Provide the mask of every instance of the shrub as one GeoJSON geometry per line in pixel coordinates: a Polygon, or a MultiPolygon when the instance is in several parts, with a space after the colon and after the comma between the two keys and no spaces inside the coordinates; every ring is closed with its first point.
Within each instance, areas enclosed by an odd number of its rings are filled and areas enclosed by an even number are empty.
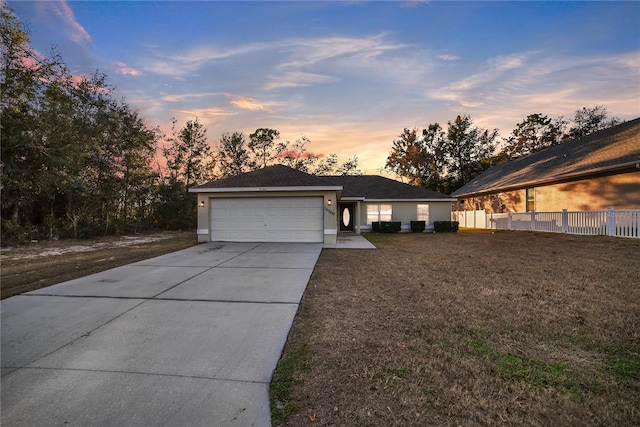
{"type": "Polygon", "coordinates": [[[426,222],[424,221],[411,221],[410,224],[412,233],[413,232],[422,232],[425,230],[426,226],[426,222]]]}
{"type": "Polygon", "coordinates": [[[437,232],[457,232],[459,227],[459,222],[455,221],[434,221],[434,231],[437,232]]]}
{"type": "Polygon", "coordinates": [[[395,233],[400,232],[401,228],[401,222],[380,221],[382,222],[372,222],[372,231],[382,233],[395,233]]]}

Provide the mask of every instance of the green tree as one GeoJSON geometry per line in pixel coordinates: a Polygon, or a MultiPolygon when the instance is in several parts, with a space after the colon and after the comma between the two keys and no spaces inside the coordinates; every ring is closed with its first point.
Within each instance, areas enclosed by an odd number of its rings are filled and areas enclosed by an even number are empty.
{"type": "Polygon", "coordinates": [[[240,132],[235,132],[231,134],[226,133],[221,136],[218,148],[217,159],[222,177],[238,175],[252,169],[252,162],[250,156],[248,147],[243,134],[240,132]]]}
{"type": "Polygon", "coordinates": [[[487,160],[491,158],[496,147],[497,129],[491,130],[484,129],[474,126],[470,115],[459,116],[453,121],[448,122],[447,137],[443,145],[447,161],[446,166],[448,187],[447,192],[451,192],[462,186],[481,173],[488,167],[487,160]]]}
{"type": "Polygon", "coordinates": [[[399,138],[393,141],[391,151],[387,158],[385,167],[398,175],[406,179],[413,185],[437,189],[441,184],[441,176],[443,172],[443,156],[442,145],[444,141],[444,133],[438,123],[431,125],[420,134],[417,128],[410,129],[405,128],[399,138]]]}
{"type": "Polygon", "coordinates": [[[359,159],[355,155],[348,159],[341,164],[335,171],[336,174],[344,176],[349,175],[362,175],[362,172],[359,166],[359,159]]]}
{"type": "Polygon", "coordinates": [[[169,146],[164,148],[163,153],[166,158],[169,171],[171,178],[184,183],[188,188],[214,178],[215,159],[206,137],[206,129],[197,119],[189,121],[186,124],[180,131],[176,132],[175,127],[177,121],[173,119],[172,135],[169,141],[169,146]]]}
{"type": "Polygon", "coordinates": [[[197,198],[188,192],[189,187],[201,184],[216,177],[215,170],[216,161],[213,153],[207,141],[205,128],[197,118],[187,122],[185,126],[178,131],[176,129],[177,120],[173,119],[171,136],[168,140],[169,145],[164,147],[163,151],[169,172],[167,177],[160,183],[155,204],[154,216],[155,224],[161,228],[168,229],[189,229],[195,227],[197,198]]]}
{"type": "Polygon", "coordinates": [[[534,153],[562,142],[564,122],[562,118],[554,120],[545,115],[537,113],[526,117],[521,123],[517,124],[511,135],[505,141],[506,145],[503,149],[505,159],[508,160],[534,153]]]}
{"type": "Polygon", "coordinates": [[[573,123],[565,138],[567,140],[577,139],[588,135],[597,131],[605,129],[618,124],[622,121],[618,117],[609,118],[607,109],[603,106],[596,106],[592,108],[584,107],[574,112],[573,123]]]}
{"type": "Polygon", "coordinates": [[[595,132],[619,124],[621,119],[608,117],[607,109],[603,106],[596,106],[592,108],[585,107],[575,111],[573,119],[567,121],[562,115],[554,119],[540,113],[530,114],[518,124],[509,137],[504,140],[505,145],[501,151],[495,158],[495,163],[500,163],[537,152],[547,148],[567,141],[581,138],[595,132]]]}
{"type": "Polygon", "coordinates": [[[309,173],[311,172],[315,164],[320,158],[319,156],[308,151],[306,147],[311,141],[305,136],[303,136],[292,143],[289,141],[277,144],[276,149],[276,157],[278,162],[294,169],[309,173]]]}
{"type": "Polygon", "coordinates": [[[12,226],[20,226],[28,221],[42,185],[46,185],[46,180],[40,179],[43,161],[46,161],[47,154],[38,137],[39,122],[38,111],[46,86],[45,82],[53,78],[53,64],[41,61],[29,45],[29,34],[6,3],[1,3],[0,8],[0,28],[2,63],[2,72],[0,76],[0,92],[1,124],[0,141],[0,174],[2,182],[2,218],[10,218],[12,226]]]}
{"type": "Polygon", "coordinates": [[[254,159],[253,163],[255,168],[263,168],[272,163],[275,159],[275,155],[274,151],[275,145],[275,141],[279,138],[280,134],[279,131],[266,128],[259,128],[254,132],[249,135],[250,140],[249,141],[248,146],[252,154],[254,159]]]}
{"type": "Polygon", "coordinates": [[[28,33],[6,5],[0,6],[2,45],[2,69],[0,85],[0,105],[2,117],[0,134],[2,194],[2,236],[19,239],[49,237],[60,234],[77,236],[93,234],[101,230],[105,233],[117,232],[145,225],[149,216],[149,200],[154,197],[156,176],[150,166],[155,144],[155,133],[147,129],[141,118],[122,101],[115,101],[105,76],[97,72],[92,76],[79,81],[70,74],[61,58],[54,51],[49,58],[36,55],[29,45],[28,33]]]}
{"type": "Polygon", "coordinates": [[[399,176],[407,179],[411,184],[428,188],[445,193],[453,191],[487,168],[496,145],[497,129],[490,131],[476,127],[469,116],[459,116],[453,121],[448,122],[448,129],[446,133],[438,123],[430,124],[420,135],[417,128],[411,129],[405,129],[398,139],[394,140],[385,167],[399,176]]]}
{"type": "Polygon", "coordinates": [[[330,174],[353,175],[360,174],[359,166],[359,162],[356,156],[349,159],[340,165],[336,153],[331,153],[325,156],[320,154],[316,154],[307,150],[307,145],[311,143],[310,139],[305,136],[302,136],[292,143],[289,141],[278,143],[275,147],[275,152],[273,156],[276,162],[307,173],[315,175],[332,175],[330,174]]]}

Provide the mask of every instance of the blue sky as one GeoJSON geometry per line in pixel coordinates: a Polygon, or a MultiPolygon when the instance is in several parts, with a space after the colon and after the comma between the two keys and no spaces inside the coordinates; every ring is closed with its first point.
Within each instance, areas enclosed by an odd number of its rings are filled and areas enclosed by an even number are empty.
{"type": "Polygon", "coordinates": [[[149,126],[169,129],[174,116],[180,125],[197,117],[206,126],[210,144],[216,145],[222,133],[238,131],[248,134],[261,126],[280,130],[282,139],[292,141],[304,134],[312,141],[308,150],[320,154],[337,153],[342,160],[357,154],[366,173],[376,173],[384,164],[392,143],[405,127],[424,127],[437,121],[444,126],[459,114],[469,114],[478,126],[498,129],[504,137],[529,113],[572,116],[575,109],[604,104],[611,115],[626,119],[640,117],[640,2],[418,2],[414,1],[340,2],[228,2],[198,1],[50,2],[11,1],[7,2],[31,31],[32,47],[45,54],[55,45],[74,75],[87,75],[99,68],[130,105],[138,110],[149,126]]]}

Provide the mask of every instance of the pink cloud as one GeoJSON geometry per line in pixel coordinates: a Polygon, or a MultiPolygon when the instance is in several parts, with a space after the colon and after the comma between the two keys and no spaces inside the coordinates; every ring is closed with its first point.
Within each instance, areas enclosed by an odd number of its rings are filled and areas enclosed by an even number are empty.
{"type": "Polygon", "coordinates": [[[19,61],[21,65],[28,69],[34,69],[38,66],[38,62],[35,58],[28,56],[30,57],[22,56],[19,61]]]}
{"type": "Polygon", "coordinates": [[[136,76],[141,75],[141,73],[139,70],[129,67],[125,64],[121,62],[117,62],[116,65],[118,66],[118,70],[119,74],[125,75],[136,76]]]}
{"type": "Polygon", "coordinates": [[[239,108],[252,111],[265,111],[266,109],[262,104],[255,100],[250,98],[240,97],[241,98],[232,99],[231,102],[233,105],[239,108]]]}
{"type": "Polygon", "coordinates": [[[212,107],[212,108],[195,109],[187,110],[180,110],[180,112],[189,116],[199,117],[206,116],[221,116],[232,115],[233,113],[227,111],[221,108],[212,107]]]}

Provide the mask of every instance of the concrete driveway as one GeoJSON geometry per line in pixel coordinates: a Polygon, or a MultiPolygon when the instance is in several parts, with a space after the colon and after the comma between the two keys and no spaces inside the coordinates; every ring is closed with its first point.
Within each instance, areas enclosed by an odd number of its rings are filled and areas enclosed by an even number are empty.
{"type": "Polygon", "coordinates": [[[75,425],[123,426],[134,425],[199,426],[262,426],[270,424],[268,386],[302,296],[322,248],[322,244],[240,243],[217,243],[213,242],[49,287],[2,301],[2,361],[1,422],[2,426],[75,425]]]}

